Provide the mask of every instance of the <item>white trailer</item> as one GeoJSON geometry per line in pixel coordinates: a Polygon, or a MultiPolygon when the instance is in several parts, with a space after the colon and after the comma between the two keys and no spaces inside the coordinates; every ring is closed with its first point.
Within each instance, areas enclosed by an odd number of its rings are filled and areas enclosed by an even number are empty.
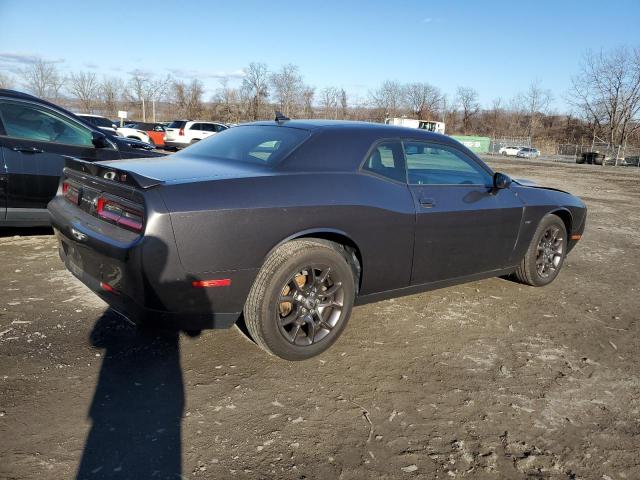
{"type": "Polygon", "coordinates": [[[445,123],[441,122],[434,121],[428,120],[423,120],[404,118],[385,118],[385,124],[402,126],[412,128],[416,128],[438,133],[443,134],[445,133],[445,123]]]}

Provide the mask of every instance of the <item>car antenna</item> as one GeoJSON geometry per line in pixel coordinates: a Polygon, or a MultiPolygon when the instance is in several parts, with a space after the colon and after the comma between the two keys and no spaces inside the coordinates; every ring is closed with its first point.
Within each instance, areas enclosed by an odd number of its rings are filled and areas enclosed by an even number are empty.
{"type": "Polygon", "coordinates": [[[275,121],[279,123],[290,120],[290,118],[286,116],[279,111],[276,110],[275,113],[275,121]]]}

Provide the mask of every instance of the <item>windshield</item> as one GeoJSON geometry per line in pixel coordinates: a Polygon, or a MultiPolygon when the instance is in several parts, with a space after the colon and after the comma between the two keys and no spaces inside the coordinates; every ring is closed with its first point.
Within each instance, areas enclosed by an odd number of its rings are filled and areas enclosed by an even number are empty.
{"type": "Polygon", "coordinates": [[[306,139],[310,133],[306,130],[276,126],[247,125],[230,128],[194,144],[183,151],[185,155],[193,154],[208,157],[265,165],[272,165],[281,160],[306,139]]]}

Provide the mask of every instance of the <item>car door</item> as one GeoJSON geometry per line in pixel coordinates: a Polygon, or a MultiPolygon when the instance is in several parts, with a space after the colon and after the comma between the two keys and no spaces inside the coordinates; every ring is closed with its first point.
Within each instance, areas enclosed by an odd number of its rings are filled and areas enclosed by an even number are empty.
{"type": "Polygon", "coordinates": [[[204,134],[203,127],[201,123],[193,123],[189,129],[189,130],[191,141],[196,140],[200,140],[204,138],[204,134]]]}
{"type": "MultiPolygon", "coordinates": [[[[7,180],[6,165],[4,161],[3,149],[0,145],[0,222],[6,219],[6,194],[7,180]]],[[[4,135],[4,129],[0,119],[0,135],[4,135]]]]}
{"type": "Polygon", "coordinates": [[[493,188],[493,175],[478,162],[456,147],[435,143],[412,140],[403,140],[409,187],[414,198],[416,209],[416,225],[414,255],[411,284],[420,284],[441,281],[499,269],[513,265],[514,261],[512,257],[520,226],[523,212],[523,204],[510,189],[497,190],[493,188]]]}
{"type": "Polygon", "coordinates": [[[0,145],[6,168],[6,221],[15,220],[39,222],[48,220],[46,206],[49,200],[55,195],[64,164],[64,156],[72,156],[92,161],[121,158],[115,144],[104,148],[96,148],[93,144],[93,130],[70,117],[45,105],[30,101],[13,99],[1,99],[0,104],[0,117],[4,130],[0,136],[0,145]]]}
{"type": "Polygon", "coordinates": [[[207,123],[202,123],[201,126],[203,138],[205,138],[217,133],[216,126],[215,124],[207,123]]]}

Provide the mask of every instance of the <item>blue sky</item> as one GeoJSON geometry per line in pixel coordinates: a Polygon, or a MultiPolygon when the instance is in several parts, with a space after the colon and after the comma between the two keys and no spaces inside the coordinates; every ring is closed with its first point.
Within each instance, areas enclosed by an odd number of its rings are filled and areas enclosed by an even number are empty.
{"type": "Polygon", "coordinates": [[[0,71],[16,71],[37,56],[57,62],[62,71],[93,70],[100,75],[123,76],[135,69],[186,79],[198,77],[206,84],[208,96],[214,92],[223,76],[238,84],[242,70],[250,61],[265,62],[273,70],[286,63],[298,64],[306,82],[319,88],[330,85],[344,88],[353,96],[363,97],[386,78],[403,82],[426,81],[439,87],[452,98],[457,86],[471,86],[479,92],[481,101],[487,106],[497,96],[507,100],[535,80],[554,92],[556,109],[565,109],[564,95],[586,49],[607,49],[620,45],[640,46],[640,0],[584,1],[427,1],[423,0],[319,1],[190,1],[164,0],[95,2],[76,0],[0,0],[0,71]]]}

